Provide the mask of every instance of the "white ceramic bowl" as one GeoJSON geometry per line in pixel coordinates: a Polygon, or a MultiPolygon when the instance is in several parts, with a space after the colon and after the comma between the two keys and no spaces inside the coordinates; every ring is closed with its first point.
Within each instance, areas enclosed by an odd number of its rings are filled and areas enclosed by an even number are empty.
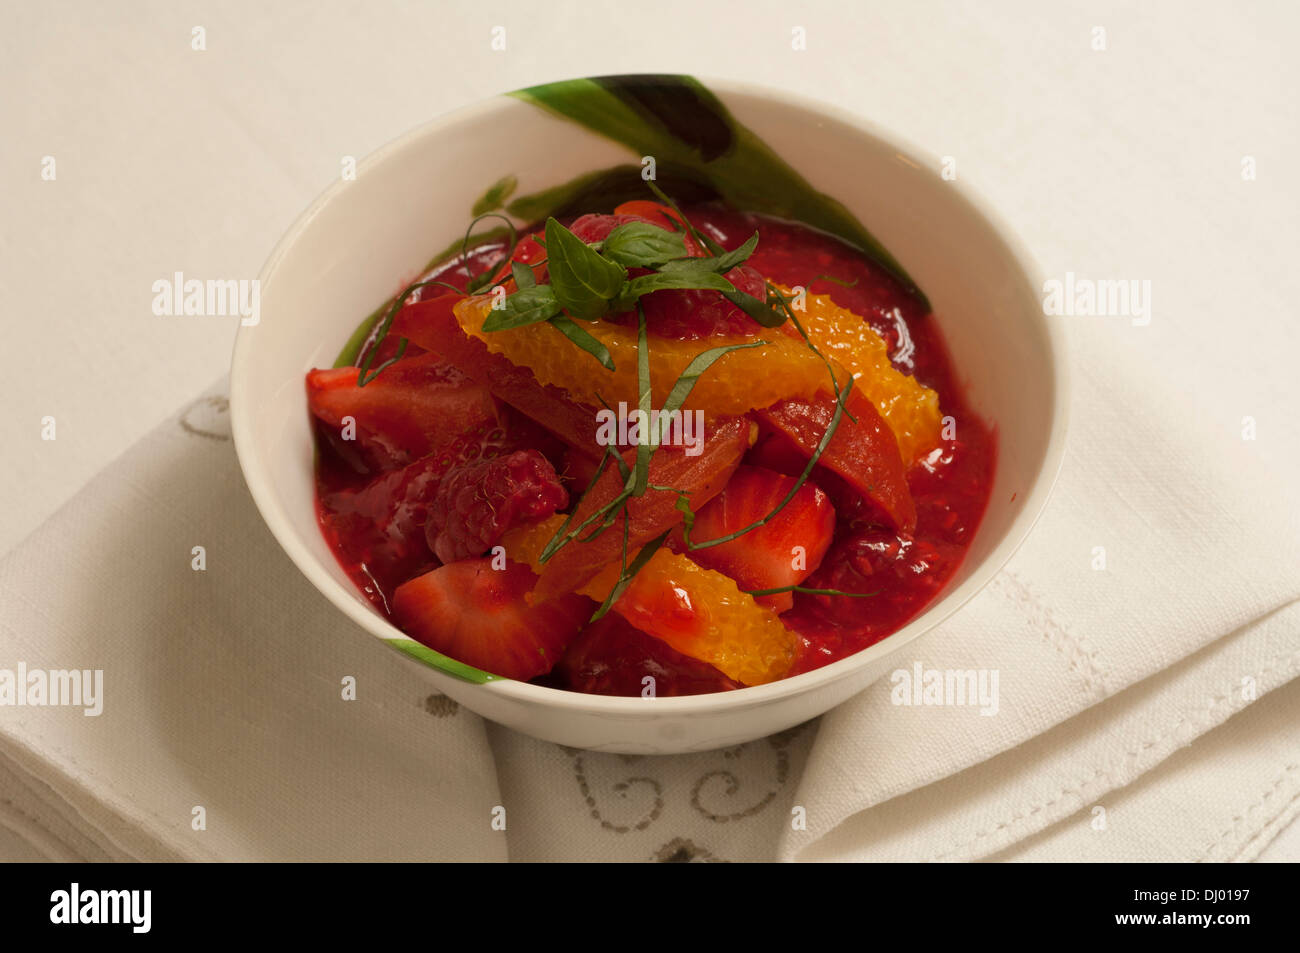
{"type": "MultiPolygon", "coordinates": [[[[902,263],[930,299],[973,407],[997,427],[1000,454],[988,509],[963,567],[941,596],[911,623],[873,647],[816,671],[766,685],[702,696],[646,699],[586,695],[505,680],[474,684],[412,660],[433,686],[483,716],[538,737],[576,747],[631,753],[668,753],[709,749],[754,739],[801,723],[834,707],[912,657],[905,646],[948,617],[986,585],[1024,539],[1048,498],[1063,452],[1065,424],[1065,359],[1060,333],[1043,315],[1037,266],[1006,227],[960,182],[942,180],[937,159],[902,143],[862,119],[813,101],[741,83],[704,81],[728,109],[816,188],[842,202],[902,263]]],[[[341,181],[326,191],[287,232],[261,273],[261,321],[239,330],[232,367],[231,396],[234,439],[250,492],[273,533],[302,573],[363,633],[388,640],[402,635],[366,602],[336,563],[317,526],[313,503],[313,451],[303,377],[309,368],[330,365],[360,320],[416,274],[431,253],[462,235],[469,204],[498,177],[518,173],[521,193],[536,192],[585,172],[639,159],[625,148],[521,100],[503,96],[449,114],[390,143],[359,164],[355,181],[341,181]]]]}

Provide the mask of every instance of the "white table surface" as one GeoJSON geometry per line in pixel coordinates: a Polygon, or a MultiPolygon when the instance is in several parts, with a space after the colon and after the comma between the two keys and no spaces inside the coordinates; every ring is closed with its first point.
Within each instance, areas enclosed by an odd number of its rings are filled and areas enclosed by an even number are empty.
{"type": "MultiPolygon", "coordinates": [[[[1183,260],[1188,278],[1224,304],[1225,342],[1259,349],[1260,390],[1241,401],[1267,400],[1296,358],[1233,335],[1233,311],[1275,301],[1269,280],[1295,242],[1299,194],[1295,48],[1300,16],[1289,4],[1066,4],[685,2],[627,3],[86,3],[6,1],[0,11],[0,257],[7,349],[0,420],[0,553],[28,534],[113,458],[227,369],[237,318],[160,318],[151,313],[152,282],[179,270],[193,277],[252,278],[288,223],[338,175],[343,156],[359,157],[442,111],[514,88],[573,75],[625,72],[678,72],[746,79],[821,97],[869,117],[936,154],[956,157],[958,173],[1004,212],[1049,272],[1139,278],[1183,260]],[[1209,74],[1215,95],[1186,97],[1183,80],[1209,74]],[[40,439],[45,416],[57,419],[57,441],[40,439]],[[807,50],[792,50],[793,28],[806,30],[807,50]],[[506,50],[490,48],[496,26],[506,29],[506,50]],[[1254,182],[1240,174],[1246,155],[1257,163],[1254,182]],[[56,179],[42,180],[45,156],[54,156],[56,179]],[[206,50],[192,49],[194,27],[205,30],[206,50]],[[1097,27],[1105,29],[1106,50],[1093,50],[1097,27]]],[[[1300,833],[1294,825],[1265,852],[1268,859],[1300,859],[1300,833]]]]}

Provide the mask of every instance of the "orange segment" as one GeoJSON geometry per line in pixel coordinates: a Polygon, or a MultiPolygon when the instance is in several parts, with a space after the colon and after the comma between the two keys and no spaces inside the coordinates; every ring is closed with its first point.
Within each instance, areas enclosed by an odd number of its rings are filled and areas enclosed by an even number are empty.
{"type": "MultiPolygon", "coordinates": [[[[739,589],[735,581],[722,573],[701,567],[684,556],[660,548],[632,580],[614,608],[636,627],[661,639],[680,652],[709,663],[729,677],[748,686],[762,684],[784,677],[793,663],[796,639],[776,614],[739,589]]],[[[604,598],[617,579],[619,566],[611,566],[589,585],[603,585],[600,598],[604,598]]]]}
{"type": "MultiPolygon", "coordinates": [[[[528,564],[536,574],[540,575],[542,568],[540,556],[544,548],[559,530],[563,524],[565,516],[561,514],[554,514],[542,520],[513,528],[507,532],[501,542],[508,560],[528,564]]],[[[572,545],[583,545],[575,541],[572,545]]]]}
{"type": "MultiPolygon", "coordinates": [[[[739,589],[736,583],[724,574],[701,567],[684,556],[660,548],[638,572],[613,608],[631,623],[685,654],[706,662],[745,685],[763,684],[784,677],[793,663],[796,639],[776,614],[739,589]]],[[[512,530],[503,541],[508,559],[539,567],[536,557],[564,520],[558,514],[533,525],[512,530]]],[[[619,565],[613,563],[580,589],[581,593],[602,602],[618,580],[619,565]]]]}
{"type": "MultiPolygon", "coordinates": [[[[484,341],[490,350],[530,370],[539,382],[564,388],[574,400],[596,406],[637,405],[637,331],[605,321],[579,324],[608,348],[616,369],[611,373],[546,322],[508,330],[484,333],[480,328],[491,310],[492,296],[467,297],[455,305],[456,318],[466,334],[484,341]]],[[[688,399],[688,408],[703,409],[708,415],[743,414],[790,397],[812,398],[819,390],[828,388],[830,377],[825,364],[800,340],[774,330],[762,329],[763,346],[727,353],[700,376],[688,399]]],[[[691,360],[702,352],[715,347],[753,342],[757,337],[719,337],[706,340],[682,341],[655,339],[650,348],[650,368],[654,405],[661,408],[669,391],[691,360]]]]}
{"type": "MultiPolygon", "coordinates": [[[[822,353],[853,373],[857,388],[874,403],[882,418],[894,433],[905,465],[909,465],[940,443],[941,415],[937,393],[896,369],[890,361],[886,341],[860,316],[837,306],[829,296],[807,294],[805,312],[796,312],[810,339],[822,353]]],[[[793,336],[798,332],[788,324],[782,328],[793,336]]],[[[782,293],[789,296],[791,289],[781,288],[782,293]]]]}
{"type": "MultiPolygon", "coordinates": [[[[661,407],[668,391],[691,360],[708,348],[762,339],[765,345],[723,355],[698,379],[688,403],[711,414],[740,414],[790,398],[811,399],[830,383],[827,368],[788,323],[777,329],[762,329],[754,338],[726,337],[692,341],[655,340],[651,347],[650,366],[654,404],[661,407]]],[[[897,439],[904,462],[909,465],[940,443],[941,415],[937,393],[892,366],[886,343],[861,316],[837,306],[829,296],[808,294],[800,319],[812,342],[837,366],[837,373],[852,374],[859,389],[871,400],[897,439]]],[[[595,406],[637,403],[636,364],[637,336],[634,330],[607,322],[583,323],[583,327],[608,348],[617,369],[608,372],[545,322],[511,330],[486,333],[480,329],[491,308],[491,295],[465,298],[454,307],[457,320],[466,333],[485,342],[489,350],[530,369],[539,382],[564,388],[575,400],[595,406]]]]}

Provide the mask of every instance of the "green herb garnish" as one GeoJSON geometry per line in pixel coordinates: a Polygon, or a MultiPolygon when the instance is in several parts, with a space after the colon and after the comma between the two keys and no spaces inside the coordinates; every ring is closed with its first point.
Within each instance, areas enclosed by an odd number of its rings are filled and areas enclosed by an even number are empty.
{"type": "Polygon", "coordinates": [[[851,288],[856,287],[860,279],[855,279],[851,282],[829,274],[819,274],[812,280],[815,282],[821,280],[829,281],[846,288],[851,288]]]}
{"type": "Polygon", "coordinates": [[[671,208],[686,229],[701,246],[715,256],[725,255],[725,250],[714,240],[697,229],[687,218],[673,199],[663,192],[653,180],[647,180],[647,185],[659,200],[671,208]]]}
{"type": "Polygon", "coordinates": [[[627,530],[628,518],[624,515],[625,529],[622,568],[617,583],[590,619],[594,623],[607,613],[618,600],[636,575],[662,545],[670,534],[671,529],[643,546],[631,564],[627,563],[627,530]]]}
{"type": "Polygon", "coordinates": [[[564,314],[553,314],[549,319],[551,323],[573,343],[596,358],[607,370],[613,371],[615,367],[612,357],[605,345],[578,324],[564,314]]]}
{"type": "Polygon", "coordinates": [[[602,255],[625,267],[648,267],[665,266],[686,255],[685,242],[680,234],[668,231],[647,222],[632,222],[614,227],[602,244],[602,255]]]}
{"type": "Polygon", "coordinates": [[[750,239],[733,251],[706,257],[681,257],[677,260],[666,262],[662,270],[666,272],[687,272],[705,270],[721,274],[741,264],[751,256],[757,247],[759,237],[756,232],[750,239]]]}
{"type": "Polygon", "coordinates": [[[512,261],[511,266],[512,276],[516,283],[516,287],[521,290],[531,288],[536,285],[535,275],[532,267],[521,262],[516,261],[512,261]]]}
{"type": "Polygon", "coordinates": [[[799,585],[792,585],[758,590],[740,590],[753,596],[758,597],[792,592],[796,592],[814,595],[839,596],[858,598],[875,597],[880,592],[864,593],[851,593],[833,589],[810,588],[799,585]]]}
{"type": "MultiPolygon", "coordinates": [[[[652,406],[648,364],[649,344],[640,296],[655,290],[684,287],[717,290],[765,327],[776,327],[790,319],[807,346],[826,364],[836,402],[832,418],[819,444],[789,493],[764,517],[732,533],[706,541],[692,541],[694,514],[685,491],[648,484],[649,463],[658,447],[659,435],[652,432],[649,439],[638,446],[634,466],[630,467],[609,447],[583,497],[593,488],[611,457],[619,463],[624,483],[622,491],[571,531],[572,512],[545,547],[538,560],[544,564],[571,541],[590,542],[616,523],[621,513],[624,520],[625,545],[618,583],[592,619],[605,615],[637,572],[662,544],[662,538],[644,546],[630,565],[627,561],[628,501],[650,490],[678,492],[676,507],[683,515],[683,538],[690,551],[722,545],[766,524],[784,509],[807,480],[846,415],[851,383],[842,387],[828,358],[814,345],[794,313],[789,301],[769,282],[765,302],[739,291],[721,275],[747,260],[757,247],[758,234],[730,253],[692,225],[677,205],[652,182],[647,182],[653,192],[675,212],[682,227],[712,255],[696,259],[683,256],[665,260],[650,274],[624,280],[623,287],[612,297],[607,297],[608,283],[592,287],[584,306],[591,313],[626,310],[636,302],[638,314],[638,408],[648,421],[652,406]]],[[[680,409],[700,375],[728,351],[764,345],[759,341],[708,349],[695,357],[674,383],[664,404],[663,413],[680,409]]],[[[600,273],[590,257],[622,256],[630,267],[635,253],[643,263],[660,256],[663,250],[635,244],[638,237],[649,233],[639,229],[615,240],[616,228],[598,250],[589,245],[584,274],[600,273]]],[[[560,242],[577,251],[573,243],[586,244],[554,220],[547,220],[548,254],[552,259],[560,242]]],[[[613,270],[603,271],[612,284],[613,270]]],[[[839,594],[830,589],[819,594],[839,594]]]]}
{"type": "Polygon", "coordinates": [[[512,220],[504,214],[497,212],[486,212],[475,217],[468,226],[461,247],[461,260],[469,276],[465,291],[468,294],[472,294],[487,286],[505,262],[511,261],[518,242],[518,235],[512,220]],[[468,252],[469,243],[474,226],[483,220],[489,218],[496,218],[504,221],[509,232],[509,242],[500,260],[480,274],[474,275],[470,268],[470,258],[468,252]]]}
{"type": "Polygon", "coordinates": [[[483,324],[483,331],[496,331],[516,328],[551,319],[559,315],[561,307],[552,286],[534,284],[506,297],[501,308],[494,308],[483,324]]]}
{"type": "MultiPolygon", "coordinates": [[[[568,544],[593,541],[623,518],[623,541],[618,580],[590,620],[595,621],[608,612],[626,590],[631,581],[665,542],[671,530],[644,544],[629,561],[630,501],[650,491],[676,493],[686,547],[692,551],[726,543],[766,524],[790,502],[809,477],[846,414],[852,381],[841,387],[832,363],[812,342],[787,299],[769,282],[764,300],[740,291],[723,275],[748,260],[758,246],[758,233],[730,253],[693,225],[672,199],[650,180],[649,189],[676,214],[670,231],[639,221],[615,227],[602,242],[586,243],[553,217],[547,219],[542,233],[530,236],[546,250],[547,283],[537,283],[534,267],[512,260],[519,239],[511,220],[491,211],[471,221],[462,246],[462,260],[469,276],[465,290],[437,281],[419,282],[401,292],[386,316],[374,344],[384,339],[398,310],[413,291],[427,284],[442,284],[464,295],[484,289],[508,264],[515,288],[485,319],[481,330],[492,334],[546,321],[611,372],[616,368],[607,347],[582,325],[635,309],[637,313],[637,408],[647,422],[652,419],[653,401],[649,367],[649,338],[640,297],[663,289],[715,290],[761,325],[772,329],[790,320],[807,346],[826,364],[836,404],[829,426],[793,487],[768,515],[737,531],[715,539],[693,542],[694,515],[687,491],[649,483],[649,467],[663,435],[655,428],[639,443],[631,466],[613,446],[607,446],[594,475],[538,558],[543,565],[568,544]],[[467,246],[475,223],[489,217],[503,218],[509,227],[510,240],[501,258],[480,274],[472,274],[467,246]],[[612,459],[623,485],[614,498],[573,527],[578,508],[604,474],[612,459]],[[687,256],[685,234],[710,253],[701,257],[687,256]],[[628,268],[649,269],[649,273],[629,278],[628,268]]],[[[661,415],[681,410],[698,379],[726,353],[767,344],[760,340],[705,349],[690,361],[667,393],[661,415]]],[[[792,591],[820,595],[866,597],[876,593],[852,593],[792,586],[750,592],[754,597],[792,591]]],[[[361,386],[403,355],[407,342],[402,338],[397,354],[366,377],[374,348],[358,379],[361,386]]]]}
{"type": "Polygon", "coordinates": [[[616,297],[626,282],[627,272],[623,266],[607,258],[579,238],[553,218],[548,218],[545,224],[545,233],[550,283],[557,301],[572,317],[587,320],[599,319],[608,311],[610,301],[616,297]]]}
{"type": "Polygon", "coordinates": [[[385,339],[398,312],[408,298],[416,291],[426,286],[439,285],[459,294],[463,290],[442,280],[432,279],[414,283],[406,287],[396,298],[386,314],[377,334],[369,349],[366,359],[359,368],[358,387],[364,387],[382,371],[403,357],[409,342],[405,337],[401,338],[395,355],[383,362],[372,372],[369,372],[381,342],[385,339]]]}

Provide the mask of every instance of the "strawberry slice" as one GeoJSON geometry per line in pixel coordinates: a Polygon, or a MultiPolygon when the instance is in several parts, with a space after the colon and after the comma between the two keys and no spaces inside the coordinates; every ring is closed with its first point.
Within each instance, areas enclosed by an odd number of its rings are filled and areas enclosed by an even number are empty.
{"type": "MultiPolygon", "coordinates": [[[[750,422],[744,417],[721,417],[709,423],[699,456],[688,456],[681,447],[659,447],[648,467],[648,485],[665,486],[688,492],[693,507],[701,506],[721,491],[749,445],[750,422]]],[[[621,518],[590,542],[581,540],[600,524],[596,522],[579,537],[565,545],[544,566],[535,594],[540,600],[579,589],[607,565],[621,558],[625,520],[621,518]]],[[[676,508],[677,494],[666,490],[649,489],[644,495],[629,500],[626,509],[629,554],[681,522],[684,514],[676,508]]],[[[618,467],[608,464],[575,509],[571,531],[615,499],[622,492],[625,482],[618,467]]],[[[630,470],[636,466],[636,448],[624,452],[623,460],[630,470]]]]}
{"type": "MultiPolygon", "coordinates": [[[[742,590],[760,590],[796,585],[817,569],[833,540],[836,514],[824,490],[806,481],[777,515],[764,524],[724,544],[688,551],[683,541],[676,539],[674,548],[702,566],[722,572],[736,581],[742,590]]],[[[695,543],[729,535],[764,518],[782,502],[797,482],[794,478],[757,467],[743,465],[736,470],[722,492],[697,513],[691,537],[695,543]]],[[[757,601],[783,613],[793,606],[793,592],[757,597],[757,601]]]]}
{"type": "MultiPolygon", "coordinates": [[[[916,524],[916,512],[895,436],[880,416],[873,403],[855,387],[851,392],[846,405],[856,422],[846,414],[842,417],[834,435],[818,462],[818,481],[831,495],[841,518],[856,518],[879,521],[904,533],[911,533],[916,524]]],[[[789,398],[754,414],[770,430],[789,440],[808,460],[815,451],[831,422],[835,406],[835,396],[823,392],[815,402],[789,398]]]]}
{"type": "Polygon", "coordinates": [[[463,296],[450,293],[406,306],[396,316],[390,335],[397,334],[439,354],[501,400],[548,429],[570,446],[594,460],[598,459],[602,449],[594,443],[596,410],[571,399],[558,387],[541,385],[527,368],[516,365],[501,355],[492,353],[481,340],[466,335],[455,318],[452,308],[463,296]]]}
{"type": "Polygon", "coordinates": [[[391,365],[363,387],[357,387],[358,368],[316,369],[307,374],[308,406],[332,445],[355,469],[362,473],[397,469],[447,446],[466,432],[487,431],[500,424],[497,406],[489,390],[436,354],[422,354],[391,365]]]}
{"type": "Polygon", "coordinates": [[[616,613],[610,613],[583,631],[569,646],[553,674],[561,686],[570,690],[604,695],[643,696],[647,689],[646,677],[654,680],[649,683],[655,697],[671,697],[731,690],[743,687],[709,664],[682,654],[663,641],[641,631],[616,613]]]}
{"type": "Polygon", "coordinates": [[[763,427],[756,442],[744,458],[744,464],[765,468],[784,475],[797,477],[801,475],[807,464],[808,456],[795,445],[789,438],[769,428],[763,427]]]}
{"type": "Polygon", "coordinates": [[[582,596],[570,595],[531,607],[525,598],[537,578],[527,566],[507,561],[505,569],[493,569],[489,558],[450,563],[409,581],[398,588],[393,599],[394,618],[408,635],[433,649],[465,663],[507,678],[529,680],[550,671],[594,609],[594,602],[582,596]]]}

